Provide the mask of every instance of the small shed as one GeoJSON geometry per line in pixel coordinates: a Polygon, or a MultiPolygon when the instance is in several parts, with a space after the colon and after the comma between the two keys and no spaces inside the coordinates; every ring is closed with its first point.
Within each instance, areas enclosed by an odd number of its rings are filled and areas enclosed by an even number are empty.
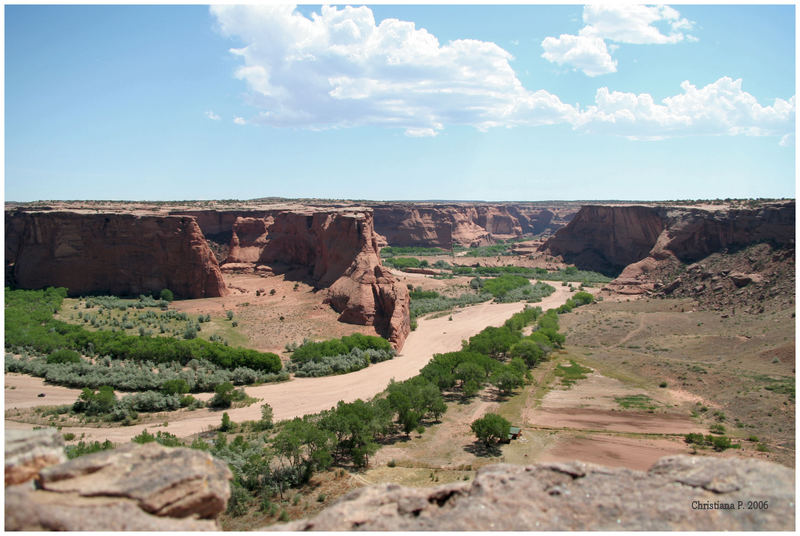
{"type": "Polygon", "coordinates": [[[514,439],[518,439],[520,437],[521,433],[521,428],[512,426],[509,427],[508,439],[509,441],[514,439]]]}

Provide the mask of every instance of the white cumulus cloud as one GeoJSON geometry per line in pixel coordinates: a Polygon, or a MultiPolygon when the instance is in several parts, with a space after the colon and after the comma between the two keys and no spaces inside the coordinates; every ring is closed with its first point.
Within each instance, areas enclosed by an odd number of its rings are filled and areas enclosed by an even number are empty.
{"type": "MultiPolygon", "coordinates": [[[[260,111],[252,119],[233,118],[235,124],[260,124],[317,130],[361,126],[383,126],[403,129],[408,137],[434,137],[448,126],[467,125],[483,131],[497,127],[568,125],[579,131],[626,136],[632,139],[658,139],[675,136],[704,135],[782,136],[794,132],[795,97],[762,104],[742,87],[742,81],[724,77],[701,88],[684,81],[678,94],[657,101],[648,93],[637,94],[600,87],[591,106],[565,104],[558,96],[543,89],[526,89],[510,65],[511,54],[492,42],[464,39],[441,44],[435,36],[409,22],[389,18],[377,24],[369,7],[324,7],[308,19],[291,6],[261,5],[211,7],[222,34],[242,40],[243,45],[230,51],[242,62],[234,74],[248,85],[248,102],[260,111]]],[[[630,6],[625,11],[587,7],[584,16],[591,31],[545,39],[552,61],[578,66],[592,77],[617,69],[605,37],[621,43],[664,42],[685,39],[692,24],[671,8],[630,6]],[[667,29],[653,32],[654,20],[667,29]]]]}
{"type": "Polygon", "coordinates": [[[751,136],[782,135],[794,131],[795,117],[795,96],[788,99],[775,99],[772,105],[761,105],[753,95],[742,89],[742,80],[724,77],[700,89],[686,80],[681,85],[682,93],[664,99],[658,104],[651,95],[612,91],[604,87],[598,89],[595,98],[595,104],[582,111],[575,126],[585,131],[616,134],[638,139],[658,139],[666,137],[692,135],[747,135],[751,136]]]}
{"type": "Polygon", "coordinates": [[[205,112],[205,116],[209,119],[217,121],[221,119],[221,117],[212,111],[210,110],[209,110],[205,112]]]}
{"type": "Polygon", "coordinates": [[[246,82],[251,92],[250,102],[263,110],[253,121],[275,126],[296,126],[319,129],[367,125],[383,125],[404,128],[408,136],[432,136],[446,125],[470,125],[483,129],[517,122],[513,112],[521,109],[532,123],[562,122],[576,112],[553,95],[530,92],[523,87],[510,64],[511,54],[494,43],[469,39],[455,40],[442,45],[434,35],[410,22],[387,18],[377,25],[372,12],[368,7],[323,7],[309,19],[288,6],[226,6],[211,7],[223,35],[239,37],[246,45],[231,51],[243,61],[235,75],[246,82]]]}
{"type": "Polygon", "coordinates": [[[617,71],[617,61],[612,59],[610,52],[616,50],[620,45],[607,43],[607,41],[626,44],[672,44],[687,40],[693,41],[697,39],[686,32],[693,28],[693,23],[687,19],[680,16],[679,12],[668,6],[622,5],[624,4],[586,5],[583,11],[583,21],[585,25],[577,35],[563,34],[558,37],[547,37],[540,43],[545,52],[541,56],[551,62],[570,66],[592,77],[617,71]]]}
{"type": "Polygon", "coordinates": [[[603,39],[595,36],[562,34],[558,37],[546,37],[542,43],[542,48],[546,51],[541,55],[547,60],[561,65],[566,64],[582,71],[589,77],[616,72],[617,68],[617,61],[613,60],[603,39]]]}

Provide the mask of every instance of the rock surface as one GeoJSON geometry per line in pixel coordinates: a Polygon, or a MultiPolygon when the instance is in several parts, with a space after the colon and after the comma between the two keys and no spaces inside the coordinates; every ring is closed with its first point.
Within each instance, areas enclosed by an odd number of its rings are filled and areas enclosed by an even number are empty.
{"type": "Polygon", "coordinates": [[[62,436],[48,429],[30,431],[10,430],[5,431],[5,486],[20,484],[36,478],[43,468],[65,462],[64,444],[62,436]]]}
{"type": "Polygon", "coordinates": [[[67,287],[71,296],[98,293],[134,296],[168,288],[179,298],[198,298],[222,296],[227,294],[218,264],[194,218],[166,216],[135,216],[130,214],[61,212],[31,212],[6,210],[5,217],[6,284],[31,289],[53,286],[67,287]]]}
{"type": "MultiPolygon", "coordinates": [[[[370,205],[375,213],[375,231],[383,237],[390,246],[412,246],[450,248],[454,246],[478,246],[494,243],[496,238],[508,239],[526,234],[540,234],[546,231],[553,231],[567,223],[557,216],[556,208],[524,203],[451,203],[447,204],[423,203],[387,203],[370,205]]],[[[573,210],[558,210],[563,219],[573,216],[573,210]]]]}
{"type": "Polygon", "coordinates": [[[652,274],[662,275],[669,270],[676,271],[681,265],[693,263],[717,252],[735,251],[763,241],[777,247],[794,247],[795,221],[795,201],[769,203],[750,209],[707,208],[633,205],[588,205],[583,207],[570,223],[539,248],[553,255],[561,255],[565,261],[574,263],[580,268],[618,275],[617,279],[608,285],[608,289],[625,294],[640,294],[654,290],[655,279],[652,274]]]}
{"type": "MultiPolygon", "coordinates": [[[[140,530],[180,530],[184,531],[219,530],[215,517],[225,509],[230,493],[228,482],[232,477],[227,465],[204,452],[182,448],[170,449],[154,443],[142,445],[130,444],[115,449],[84,456],[39,470],[35,488],[31,482],[5,487],[5,529],[10,530],[140,530]]],[[[56,435],[54,430],[42,430],[43,435],[56,435]]]]}
{"type": "Polygon", "coordinates": [[[362,488],[347,495],[339,502],[313,518],[270,527],[262,530],[314,530],[335,531],[358,530],[461,530],[484,531],[509,530],[539,531],[572,530],[654,530],[795,530],[794,471],[782,466],[752,459],[692,457],[683,455],[662,458],[647,473],[620,468],[608,468],[579,462],[538,464],[533,466],[497,465],[482,468],[472,483],[450,484],[431,489],[407,488],[392,484],[362,488]],[[769,508],[747,509],[747,502],[765,500],[769,508]],[[718,509],[723,505],[733,505],[734,509],[718,509]]]}
{"type": "Polygon", "coordinates": [[[238,270],[249,263],[255,269],[260,265],[283,266],[287,269],[300,267],[308,270],[308,276],[316,287],[327,291],[327,300],[340,315],[339,320],[350,323],[375,326],[399,349],[410,331],[409,296],[406,287],[400,284],[380,262],[377,239],[373,229],[373,213],[368,210],[308,210],[275,210],[261,218],[239,216],[234,224],[229,255],[222,269],[230,266],[238,270]]]}

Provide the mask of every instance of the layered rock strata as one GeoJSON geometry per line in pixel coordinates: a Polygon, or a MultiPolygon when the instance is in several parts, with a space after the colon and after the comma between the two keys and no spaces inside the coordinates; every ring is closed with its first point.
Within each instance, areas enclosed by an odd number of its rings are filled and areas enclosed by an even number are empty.
{"type": "MultiPolygon", "coordinates": [[[[232,475],[226,464],[201,451],[183,448],[167,448],[154,443],[144,445],[128,444],[115,449],[85,456],[47,467],[38,467],[28,475],[34,480],[5,487],[5,530],[34,530],[101,531],[124,530],[149,531],[215,531],[220,529],[215,519],[225,508],[230,495],[229,482],[232,475]]],[[[18,445],[28,440],[33,448],[40,448],[42,441],[49,443],[60,440],[60,435],[53,429],[33,433],[17,432],[13,442],[18,445]]],[[[9,442],[7,438],[6,464],[8,469],[9,442]]]]}
{"type": "Polygon", "coordinates": [[[652,290],[655,284],[650,274],[696,262],[716,252],[734,251],[757,243],[766,242],[777,248],[794,247],[795,223],[795,201],[768,203],[753,209],[710,209],[687,207],[628,205],[607,206],[591,205],[583,207],[570,223],[539,248],[552,255],[561,255],[565,261],[576,264],[580,268],[599,271],[608,274],[620,274],[608,287],[620,293],[639,294],[652,290]]]}
{"type": "Polygon", "coordinates": [[[376,326],[397,348],[401,347],[410,330],[409,297],[406,287],[400,284],[380,262],[378,242],[373,229],[373,216],[371,211],[329,210],[293,210],[289,211],[273,211],[261,218],[239,217],[233,225],[230,252],[223,266],[239,269],[244,265],[255,267],[262,265],[308,268],[308,275],[316,287],[328,293],[326,300],[340,314],[339,321],[376,326]]]}
{"type": "Polygon", "coordinates": [[[780,465],[749,459],[681,456],[661,458],[647,473],[620,468],[609,468],[579,462],[538,464],[533,466],[495,465],[479,469],[474,482],[449,484],[435,488],[409,488],[390,483],[355,490],[314,518],[270,527],[264,530],[379,531],[416,531],[429,530],[482,531],[643,530],[650,531],[795,530],[794,472],[780,465]]]}
{"type": "Polygon", "coordinates": [[[375,231],[384,237],[389,245],[400,246],[438,247],[448,249],[454,246],[478,246],[494,243],[496,238],[506,239],[527,234],[540,234],[548,230],[554,230],[563,224],[556,221],[554,211],[541,206],[526,204],[467,204],[388,203],[371,205],[375,215],[375,231]]]}
{"type": "Polygon", "coordinates": [[[54,286],[68,287],[70,295],[101,293],[134,296],[168,288],[178,297],[187,298],[219,297],[227,294],[218,264],[195,220],[191,217],[65,212],[39,212],[5,211],[5,226],[6,284],[32,289],[54,286]]]}

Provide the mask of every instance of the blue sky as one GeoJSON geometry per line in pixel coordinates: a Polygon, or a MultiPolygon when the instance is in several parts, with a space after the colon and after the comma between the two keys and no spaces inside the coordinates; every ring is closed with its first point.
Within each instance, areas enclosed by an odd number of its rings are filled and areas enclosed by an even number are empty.
{"type": "Polygon", "coordinates": [[[616,4],[603,6],[394,6],[346,7],[68,6],[5,6],[5,197],[8,202],[48,199],[247,199],[270,196],[365,199],[539,200],[560,199],[670,199],[744,197],[795,197],[795,6],[641,6],[616,4]]]}

